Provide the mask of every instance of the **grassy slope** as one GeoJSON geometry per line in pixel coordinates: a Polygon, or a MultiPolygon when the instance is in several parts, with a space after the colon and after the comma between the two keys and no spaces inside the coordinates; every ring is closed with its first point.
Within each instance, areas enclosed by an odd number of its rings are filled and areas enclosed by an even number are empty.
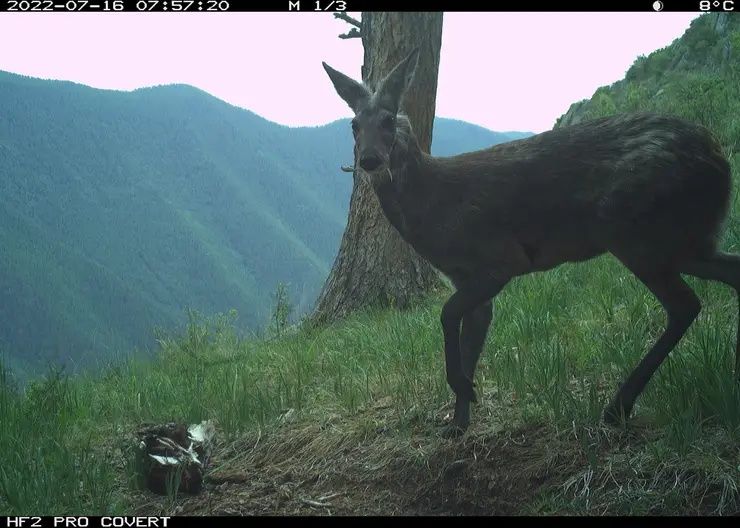
{"type": "Polygon", "coordinates": [[[22,398],[6,393],[2,400],[0,444],[8,455],[0,481],[0,509],[15,514],[133,512],[173,512],[178,504],[188,513],[307,513],[312,510],[300,500],[343,491],[334,513],[731,513],[739,510],[740,402],[731,380],[737,310],[734,296],[722,286],[692,281],[706,305],[702,315],[641,398],[636,409],[637,424],[627,434],[600,425],[600,412],[608,397],[663,327],[665,315],[651,294],[611,258],[518,280],[499,297],[494,327],[476,379],[484,394],[470,432],[461,442],[437,438],[436,427],[450,410],[438,323],[440,299],[409,313],[380,312],[361,314],[315,333],[303,332],[276,342],[240,340],[229,329],[228,321],[196,322],[185,333],[163,338],[158,362],[133,361],[109,371],[103,379],[50,379],[22,398]],[[193,423],[206,418],[217,419],[223,443],[209,473],[210,491],[198,499],[155,498],[129,488],[131,452],[123,447],[140,421],[193,423]],[[298,413],[298,422],[280,427],[280,416],[293,407],[298,413]],[[86,494],[68,493],[68,483],[82,481],[86,494]]]}
{"type": "MultiPolygon", "coordinates": [[[[664,327],[665,313],[647,290],[610,256],[514,281],[497,299],[494,325],[476,377],[483,394],[470,433],[460,440],[443,440],[435,434],[438,423],[450,412],[450,394],[444,378],[441,335],[438,322],[441,298],[408,313],[366,312],[319,331],[304,331],[278,341],[240,340],[223,319],[206,324],[198,319],[183,333],[160,339],[160,358],[152,364],[133,360],[108,372],[103,379],[49,379],[23,396],[9,390],[0,393],[0,447],[7,456],[0,478],[0,510],[13,514],[133,512],[226,513],[304,513],[669,514],[737,514],[740,510],[740,395],[731,379],[738,311],[735,294],[725,287],[688,278],[705,304],[700,316],[637,403],[633,425],[626,431],[601,425],[600,409],[664,327]],[[217,419],[223,441],[209,472],[207,491],[198,498],[156,497],[131,489],[130,449],[124,447],[136,425],[143,420],[195,422],[207,418],[217,419]],[[288,409],[297,410],[296,422],[280,424],[288,409]],[[82,494],[68,483],[81,483],[82,494]],[[322,500],[332,507],[315,507],[322,500]]],[[[740,226],[732,221],[722,248],[740,253],[740,226]]],[[[732,121],[719,133],[732,142],[732,121]]],[[[740,158],[733,156],[733,171],[740,173],[740,158]]],[[[721,76],[724,90],[735,89],[721,76]]],[[[732,204],[735,221],[740,203],[732,204]]]]}
{"type": "MultiPolygon", "coordinates": [[[[278,282],[287,283],[300,311],[308,309],[318,293],[336,253],[346,219],[352,180],[338,170],[352,152],[347,119],[321,127],[289,129],[230,105],[190,86],[178,85],[124,92],[98,90],[72,83],[40,80],[0,72],[0,247],[0,350],[10,356],[14,370],[32,370],[54,355],[87,366],[138,346],[151,345],[152,326],[171,327],[184,320],[182,309],[196,307],[209,313],[237,309],[242,327],[253,329],[268,320],[270,295],[278,282]]],[[[508,140],[506,136],[466,123],[438,120],[435,149],[453,152],[508,140]]]]}

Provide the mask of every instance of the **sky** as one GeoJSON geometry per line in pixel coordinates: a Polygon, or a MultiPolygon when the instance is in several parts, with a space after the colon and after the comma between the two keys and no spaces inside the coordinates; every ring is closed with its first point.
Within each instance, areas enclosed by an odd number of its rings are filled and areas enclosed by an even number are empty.
{"type": "MultiPolygon", "coordinates": [[[[98,88],[124,90],[164,84],[181,83],[193,85],[221,99],[285,126],[317,126],[351,115],[351,111],[336,94],[321,65],[322,61],[355,78],[359,78],[363,55],[361,39],[342,40],[337,37],[351,26],[327,13],[111,13],[0,13],[0,70],[47,79],[68,80],[98,88]]],[[[437,115],[467,121],[498,131],[545,131],[575,102],[590,97],[598,87],[621,79],[637,57],[665,46],[681,36],[697,13],[445,13],[437,96],[437,115]]]]}

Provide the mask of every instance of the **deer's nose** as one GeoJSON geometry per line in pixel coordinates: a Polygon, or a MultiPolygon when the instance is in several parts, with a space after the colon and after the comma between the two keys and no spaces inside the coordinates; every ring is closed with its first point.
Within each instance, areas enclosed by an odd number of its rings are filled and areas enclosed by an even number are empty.
{"type": "Polygon", "coordinates": [[[380,160],[377,156],[373,155],[362,155],[359,160],[359,164],[361,168],[367,171],[372,171],[378,168],[381,164],[380,160]]]}

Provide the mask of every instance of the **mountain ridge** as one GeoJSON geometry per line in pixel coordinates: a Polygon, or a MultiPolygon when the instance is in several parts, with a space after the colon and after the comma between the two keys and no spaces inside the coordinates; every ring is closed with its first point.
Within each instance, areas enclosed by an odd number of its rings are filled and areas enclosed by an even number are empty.
{"type": "MultiPolygon", "coordinates": [[[[347,118],[316,127],[286,127],[185,84],[163,85],[126,91],[98,89],[70,81],[46,80],[0,71],[0,243],[5,249],[0,256],[0,339],[0,350],[13,359],[36,365],[55,354],[72,362],[90,363],[136,347],[149,347],[153,327],[171,327],[184,322],[183,309],[191,308],[213,313],[238,310],[243,328],[254,330],[268,321],[272,293],[278,283],[287,283],[291,299],[300,312],[310,309],[333,262],[347,218],[351,180],[339,167],[351,163],[352,144],[347,118]]],[[[447,155],[507,141],[511,138],[476,125],[436,118],[432,152],[447,155]]]]}

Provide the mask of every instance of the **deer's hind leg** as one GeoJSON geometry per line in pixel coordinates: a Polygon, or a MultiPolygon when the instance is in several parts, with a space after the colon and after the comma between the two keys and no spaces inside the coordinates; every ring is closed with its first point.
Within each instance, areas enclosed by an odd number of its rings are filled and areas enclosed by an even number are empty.
{"type": "Polygon", "coordinates": [[[730,286],[736,291],[738,298],[738,324],[736,336],[735,377],[738,382],[740,382],[740,256],[721,252],[719,252],[714,255],[706,259],[689,261],[682,264],[679,270],[683,273],[707,280],[721,282],[730,286]]]}
{"type": "Polygon", "coordinates": [[[700,300],[683,279],[678,270],[669,265],[657,265],[654,259],[626,259],[615,253],[615,254],[657,298],[667,312],[667,325],[665,331],[624,382],[604,412],[604,419],[607,423],[616,424],[629,417],[636,400],[664,360],[679,342],[698,315],[701,309],[700,300]]]}

